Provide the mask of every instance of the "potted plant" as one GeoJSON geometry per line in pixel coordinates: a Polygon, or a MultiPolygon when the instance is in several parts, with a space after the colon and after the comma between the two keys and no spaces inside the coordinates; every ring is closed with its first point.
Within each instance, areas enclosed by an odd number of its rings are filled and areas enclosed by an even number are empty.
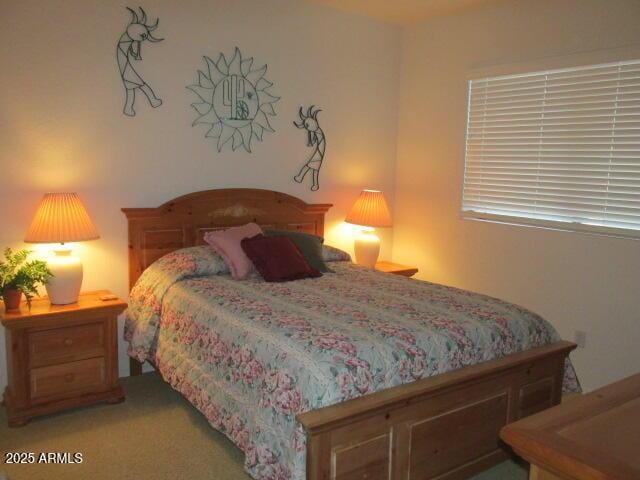
{"type": "Polygon", "coordinates": [[[24,249],[18,251],[14,253],[12,249],[8,247],[4,251],[4,260],[0,260],[0,289],[5,305],[5,310],[9,310],[18,309],[23,294],[25,295],[28,307],[31,308],[31,300],[37,293],[37,287],[41,284],[46,284],[52,275],[46,265],[46,262],[40,260],[26,261],[31,251],[24,249]]]}

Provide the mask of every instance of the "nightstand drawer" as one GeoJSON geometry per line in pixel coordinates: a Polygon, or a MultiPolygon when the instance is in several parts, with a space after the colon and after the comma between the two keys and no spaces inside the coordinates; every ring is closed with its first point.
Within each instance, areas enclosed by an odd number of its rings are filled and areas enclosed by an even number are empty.
{"type": "Polygon", "coordinates": [[[81,325],[33,332],[29,333],[29,354],[31,368],[80,360],[105,355],[105,341],[104,322],[97,322],[81,325]]]}
{"type": "Polygon", "coordinates": [[[31,395],[31,402],[35,404],[68,397],[73,397],[79,394],[98,391],[105,386],[106,381],[105,358],[92,358],[86,360],[33,369],[30,373],[31,395]]]}

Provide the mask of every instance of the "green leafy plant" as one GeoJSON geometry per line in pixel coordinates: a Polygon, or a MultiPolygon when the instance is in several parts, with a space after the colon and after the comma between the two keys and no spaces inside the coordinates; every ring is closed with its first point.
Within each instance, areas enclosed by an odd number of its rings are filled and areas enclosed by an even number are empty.
{"type": "Polygon", "coordinates": [[[23,248],[15,253],[11,248],[7,247],[4,251],[4,260],[0,260],[0,293],[8,289],[16,289],[21,291],[25,296],[29,308],[31,308],[31,300],[37,293],[37,287],[41,284],[47,284],[50,279],[53,275],[47,267],[46,262],[39,260],[34,260],[27,262],[27,258],[32,252],[23,248]]]}

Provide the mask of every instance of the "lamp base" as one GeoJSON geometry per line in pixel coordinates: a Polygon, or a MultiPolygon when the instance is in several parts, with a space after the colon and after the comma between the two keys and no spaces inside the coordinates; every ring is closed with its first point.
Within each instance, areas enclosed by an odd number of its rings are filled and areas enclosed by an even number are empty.
{"type": "Polygon", "coordinates": [[[53,276],[46,285],[46,289],[51,303],[57,305],[63,305],[77,302],[78,297],[81,287],[83,276],[83,267],[79,258],[73,255],[71,249],[61,248],[54,251],[55,255],[47,262],[47,266],[51,272],[53,276]]]}
{"type": "Polygon", "coordinates": [[[354,241],[354,251],[356,259],[356,263],[363,266],[374,268],[378,258],[380,249],[380,238],[372,232],[362,232],[354,241]]]}

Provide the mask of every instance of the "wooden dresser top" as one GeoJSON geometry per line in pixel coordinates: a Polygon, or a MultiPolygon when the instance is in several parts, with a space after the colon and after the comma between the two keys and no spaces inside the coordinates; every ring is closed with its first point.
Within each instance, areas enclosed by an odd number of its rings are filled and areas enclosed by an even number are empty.
{"type": "Polygon", "coordinates": [[[640,373],[532,416],[506,426],[502,429],[501,436],[508,443],[524,458],[563,478],[576,479],[640,479],[640,373]]]}

